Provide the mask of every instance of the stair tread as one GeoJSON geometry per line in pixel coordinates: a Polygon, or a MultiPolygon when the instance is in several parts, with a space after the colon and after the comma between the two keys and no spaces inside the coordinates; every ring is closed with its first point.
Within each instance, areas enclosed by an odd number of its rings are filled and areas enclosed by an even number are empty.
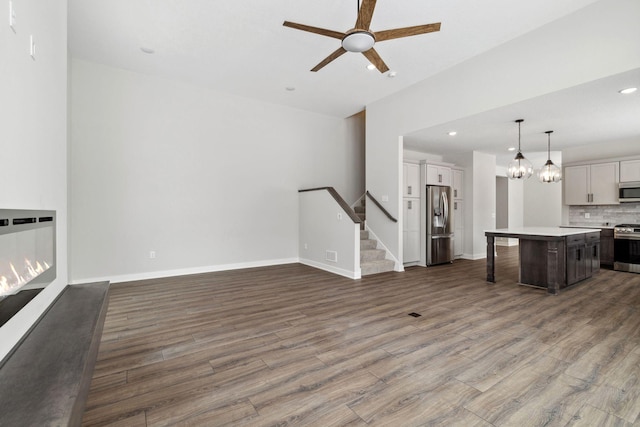
{"type": "Polygon", "coordinates": [[[386,253],[385,249],[361,249],[360,253],[360,257],[361,263],[368,261],[380,260],[385,259],[386,253]]]}
{"type": "Polygon", "coordinates": [[[377,242],[376,240],[368,239],[361,239],[360,242],[360,246],[361,250],[372,249],[378,248],[377,247],[377,242]]]}

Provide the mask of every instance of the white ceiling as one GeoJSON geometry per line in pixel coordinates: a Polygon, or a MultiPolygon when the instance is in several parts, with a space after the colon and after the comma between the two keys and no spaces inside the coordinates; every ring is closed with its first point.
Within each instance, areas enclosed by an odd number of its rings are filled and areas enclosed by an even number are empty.
{"type": "Polygon", "coordinates": [[[551,137],[551,149],[555,151],[568,148],[617,141],[637,140],[640,155],[640,91],[627,95],[619,94],[620,89],[631,87],[640,87],[640,69],[634,70],[497,109],[419,131],[404,137],[405,148],[446,156],[469,152],[470,147],[477,151],[497,155],[497,164],[506,165],[514,157],[515,153],[507,151],[509,147],[518,147],[518,126],[515,119],[525,119],[521,126],[521,148],[526,157],[545,157],[547,149],[547,130],[553,130],[551,137]],[[451,130],[458,132],[454,137],[447,135],[451,130]]]}
{"type": "MultiPolygon", "coordinates": [[[[496,0],[379,0],[370,26],[373,31],[442,22],[441,32],[376,43],[375,48],[396,77],[365,69],[368,62],[361,54],[347,53],[316,73],[308,71],[340,46],[339,40],[284,27],[285,20],[342,32],[353,28],[356,18],[358,0],[241,0],[69,0],[69,45],[71,56],[133,71],[176,79],[238,95],[339,117],[347,117],[360,111],[367,105],[494,47],[595,2],[591,0],[540,0],[532,1],[496,0]],[[141,47],[151,48],[156,52],[151,55],[141,52],[141,47]]],[[[606,119],[620,128],[620,137],[640,136],[639,120],[627,120],[630,113],[640,118],[640,96],[632,95],[623,101],[617,93],[608,97],[610,89],[620,89],[623,80],[591,84],[511,107],[506,111],[494,111],[417,133],[407,139],[407,147],[433,152],[431,144],[444,141],[442,132],[455,128],[458,132],[456,139],[445,139],[451,150],[469,150],[470,146],[498,154],[517,139],[517,127],[504,118],[523,118],[523,152],[527,149],[525,134],[545,132],[532,124],[540,123],[556,128],[551,142],[559,149],[565,143],[596,140],[604,134],[611,137],[613,128],[593,127],[594,120],[606,119]],[[591,90],[598,92],[598,98],[594,98],[591,90]]],[[[636,72],[625,77],[640,86],[640,76],[636,72]]],[[[543,133],[534,143],[546,147],[543,133]]]]}

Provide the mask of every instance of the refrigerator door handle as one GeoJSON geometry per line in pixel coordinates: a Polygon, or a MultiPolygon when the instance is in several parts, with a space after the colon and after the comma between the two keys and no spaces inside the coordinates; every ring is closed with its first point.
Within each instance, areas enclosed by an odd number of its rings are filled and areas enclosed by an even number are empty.
{"type": "Polygon", "coordinates": [[[445,231],[447,230],[447,226],[449,213],[449,206],[448,202],[447,193],[443,191],[442,194],[442,200],[444,207],[444,218],[443,227],[445,231]]]}

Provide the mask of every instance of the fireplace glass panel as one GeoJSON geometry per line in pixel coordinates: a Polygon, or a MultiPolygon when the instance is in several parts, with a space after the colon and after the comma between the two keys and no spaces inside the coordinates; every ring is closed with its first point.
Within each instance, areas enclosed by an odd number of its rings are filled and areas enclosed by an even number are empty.
{"type": "Polygon", "coordinates": [[[0,299],[13,294],[22,288],[28,289],[41,286],[41,281],[37,278],[54,266],[54,227],[44,227],[0,235],[0,299]]]}

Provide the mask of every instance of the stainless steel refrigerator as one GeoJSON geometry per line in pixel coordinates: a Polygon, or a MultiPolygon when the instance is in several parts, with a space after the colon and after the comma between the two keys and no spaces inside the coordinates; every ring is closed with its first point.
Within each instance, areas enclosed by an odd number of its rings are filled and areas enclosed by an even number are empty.
{"type": "Polygon", "coordinates": [[[454,257],[453,236],[453,215],[451,195],[451,188],[443,186],[433,186],[427,185],[426,191],[426,265],[433,265],[452,262],[454,257]]]}

